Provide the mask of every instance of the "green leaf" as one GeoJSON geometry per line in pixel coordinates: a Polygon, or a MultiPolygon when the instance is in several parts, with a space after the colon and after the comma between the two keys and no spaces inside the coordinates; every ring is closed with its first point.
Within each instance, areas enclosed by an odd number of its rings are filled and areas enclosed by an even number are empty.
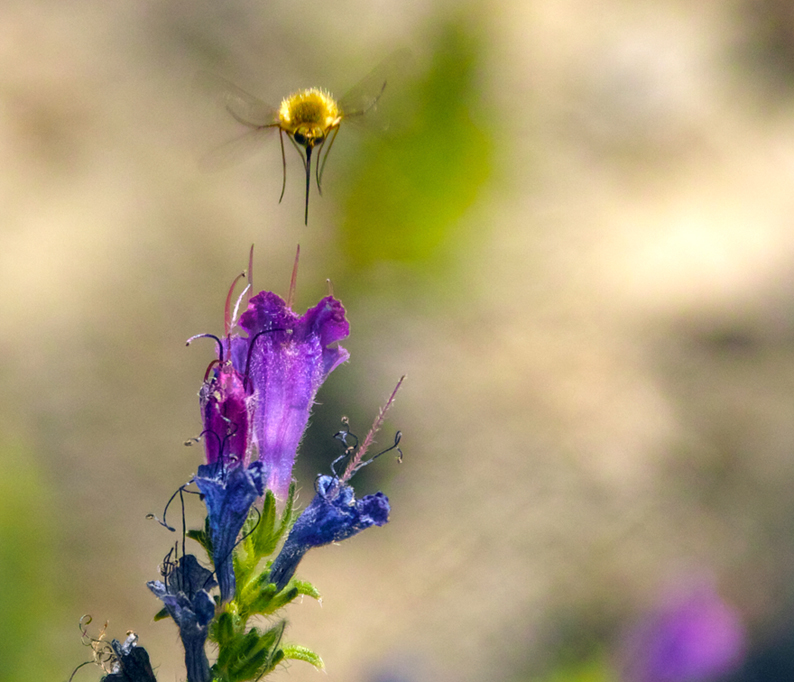
{"type": "Polygon", "coordinates": [[[300,660],[308,663],[321,670],[324,669],[324,663],[320,656],[307,648],[299,645],[287,645],[282,648],[285,659],[300,660]]]}
{"type": "Polygon", "coordinates": [[[285,508],[282,514],[280,525],[278,531],[278,535],[279,539],[290,530],[296,517],[293,514],[294,504],[296,489],[296,483],[292,482],[290,486],[286,503],[285,508]]]}
{"type": "Polygon", "coordinates": [[[276,526],[276,502],[274,494],[267,489],[259,522],[250,538],[252,547],[253,553],[257,561],[262,557],[270,555],[275,549],[275,545],[278,541],[278,535],[275,534],[276,526]]]}
{"type": "Polygon", "coordinates": [[[166,619],[170,617],[170,614],[166,608],[165,607],[158,611],[157,614],[153,617],[155,622],[166,619]]]}

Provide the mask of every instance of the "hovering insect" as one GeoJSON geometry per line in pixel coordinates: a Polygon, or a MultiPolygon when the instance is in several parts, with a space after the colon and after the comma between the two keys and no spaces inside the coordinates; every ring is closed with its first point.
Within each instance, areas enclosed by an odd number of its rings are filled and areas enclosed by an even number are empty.
{"type": "Polygon", "coordinates": [[[234,119],[255,131],[278,129],[281,144],[283,179],[279,204],[283,198],[286,185],[286,157],[284,149],[284,135],[288,138],[301,156],[305,172],[305,224],[308,224],[308,211],[313,159],[315,176],[318,192],[322,195],[321,183],[326,162],[341,124],[346,120],[362,116],[375,109],[398,65],[405,62],[409,55],[406,49],[390,56],[343,97],[337,101],[328,91],[318,88],[301,89],[284,98],[278,108],[271,107],[258,98],[219,77],[212,77],[220,86],[221,101],[234,119]]]}

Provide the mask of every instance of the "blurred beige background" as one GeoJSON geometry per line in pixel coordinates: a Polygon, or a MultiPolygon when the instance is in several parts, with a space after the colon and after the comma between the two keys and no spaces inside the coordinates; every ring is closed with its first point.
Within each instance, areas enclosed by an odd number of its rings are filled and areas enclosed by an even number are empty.
{"type": "MultiPolygon", "coordinates": [[[[0,352],[6,381],[0,400],[0,680],[65,679],[88,652],[79,646],[78,618],[88,612],[116,638],[133,628],[151,655],[161,681],[185,679],[174,625],[151,622],[159,606],[146,587],[174,537],[147,520],[201,463],[201,451],[181,444],[200,430],[196,397],[212,345],[183,347],[187,336],[221,330],[224,296],[255,242],[255,284],[285,294],[297,242],[302,251],[297,308],[315,304],[331,278],[352,322],[351,361],[329,378],[297,472],[307,501],[313,477],[336,453],[330,438],[344,413],[361,435],[401,373],[409,375],[383,437],[402,429],[405,462],[382,461],[360,479],[360,494],[383,488],[393,502],[391,524],[308,556],[301,569],[325,597],[293,608],[288,639],[319,651],[328,666],[325,676],[298,662],[273,679],[464,681],[539,679],[561,661],[612,648],[623,624],[681,576],[705,576],[743,615],[754,645],[774,640],[791,619],[794,554],[794,118],[794,5],[780,0],[711,3],[622,1],[362,2],[209,2],[6,2],[0,8],[0,352]],[[287,191],[280,206],[281,161],[275,137],[217,174],[200,173],[200,158],[241,132],[193,83],[199,70],[214,72],[275,103],[291,89],[319,85],[341,94],[387,54],[407,46],[415,54],[401,87],[386,91],[394,126],[384,136],[343,126],[326,169],[322,199],[313,188],[308,228],[302,224],[302,179],[298,157],[287,147],[287,191]]],[[[96,670],[82,670],[75,679],[97,679],[96,670]]]]}

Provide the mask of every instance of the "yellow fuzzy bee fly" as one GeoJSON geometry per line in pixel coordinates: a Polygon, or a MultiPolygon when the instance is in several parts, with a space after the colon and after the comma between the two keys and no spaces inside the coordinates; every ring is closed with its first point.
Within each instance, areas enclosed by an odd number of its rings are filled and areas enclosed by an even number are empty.
{"type": "Polygon", "coordinates": [[[284,135],[288,138],[301,156],[305,173],[305,224],[308,224],[308,210],[313,158],[316,184],[320,195],[323,171],[340,126],[346,120],[362,116],[375,109],[397,67],[411,57],[407,50],[403,50],[389,57],[343,97],[337,101],[329,91],[318,88],[310,88],[296,91],[284,98],[278,108],[271,107],[261,100],[223,79],[212,77],[219,86],[221,100],[227,110],[236,121],[258,132],[277,129],[280,137],[283,175],[282,188],[279,204],[283,198],[286,185],[286,157],[284,149],[284,135]]]}

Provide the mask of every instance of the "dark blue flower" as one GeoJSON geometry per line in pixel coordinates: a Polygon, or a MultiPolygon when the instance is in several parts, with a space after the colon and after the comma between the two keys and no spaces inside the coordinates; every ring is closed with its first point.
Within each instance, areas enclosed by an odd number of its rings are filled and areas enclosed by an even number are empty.
{"type": "Polygon", "coordinates": [[[163,569],[163,581],[151,581],[146,584],[156,596],[162,600],[168,612],[179,628],[184,648],[188,682],[210,682],[210,670],[204,647],[208,632],[208,626],[215,614],[215,602],[207,591],[216,585],[212,572],[202,567],[193,555],[186,555],[175,564],[166,559],[163,569]]]}
{"type": "Polygon", "coordinates": [[[390,508],[388,498],[381,492],[366,496],[357,501],[352,487],[338,477],[325,475],[318,477],[316,484],[316,495],[296,521],[281,551],[271,567],[270,582],[275,583],[278,590],[283,589],[293,576],[299,562],[309,549],[344,540],[373,525],[382,526],[389,520],[390,508]]]}
{"type": "Polygon", "coordinates": [[[102,678],[102,682],[156,682],[148,654],[144,648],[137,645],[137,635],[131,632],[123,644],[116,639],[111,640],[111,648],[117,661],[114,671],[102,678]]]}
{"type": "Polygon", "coordinates": [[[220,589],[222,603],[231,600],[235,593],[235,578],[233,568],[233,551],[238,535],[246,520],[251,506],[256,499],[264,494],[263,463],[258,461],[245,468],[241,465],[225,468],[221,462],[200,466],[194,481],[203,495],[207,510],[212,546],[213,560],[220,589]]]}

